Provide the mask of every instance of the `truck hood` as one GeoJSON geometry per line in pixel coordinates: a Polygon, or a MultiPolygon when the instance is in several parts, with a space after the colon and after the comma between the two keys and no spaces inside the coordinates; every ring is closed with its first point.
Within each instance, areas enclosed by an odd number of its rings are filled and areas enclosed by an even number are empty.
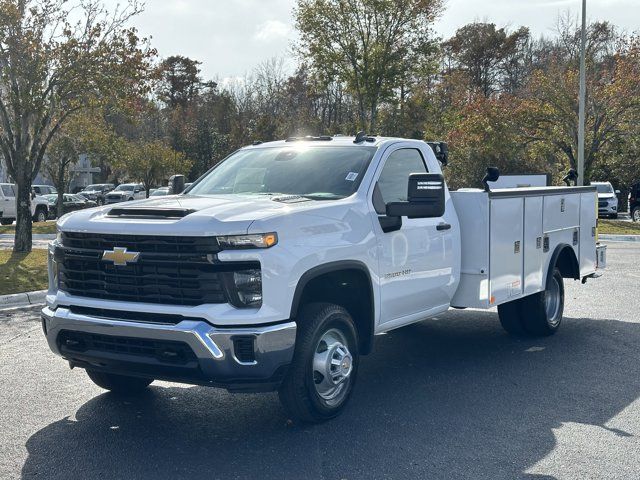
{"type": "Polygon", "coordinates": [[[320,209],[336,201],[318,201],[308,200],[298,197],[283,197],[278,201],[275,197],[255,195],[214,195],[210,196],[176,195],[148,199],[84,210],[66,215],[60,218],[57,225],[64,231],[103,233],[122,233],[140,235],[150,234],[167,235],[223,235],[247,233],[250,226],[255,220],[263,220],[297,211],[304,211],[320,209]],[[164,210],[174,210],[184,215],[180,218],[148,218],[139,212],[158,212],[164,210]],[[134,215],[109,216],[109,211],[137,209],[134,215]]]}

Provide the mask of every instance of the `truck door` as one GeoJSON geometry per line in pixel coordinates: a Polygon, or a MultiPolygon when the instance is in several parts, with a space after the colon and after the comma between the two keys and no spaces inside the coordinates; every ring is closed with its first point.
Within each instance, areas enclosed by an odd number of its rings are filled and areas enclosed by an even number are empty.
{"type": "Polygon", "coordinates": [[[0,210],[2,213],[2,217],[7,218],[16,218],[16,201],[14,189],[13,185],[9,184],[0,185],[2,191],[2,195],[0,197],[3,197],[0,206],[0,210]]]}
{"type": "Polygon", "coordinates": [[[382,226],[389,218],[385,216],[386,202],[407,201],[409,175],[413,173],[428,173],[424,154],[419,149],[413,148],[392,147],[385,152],[372,194],[374,225],[378,241],[379,275],[381,290],[380,322],[388,327],[410,323],[427,312],[431,314],[447,309],[455,287],[453,279],[453,227],[457,227],[457,221],[448,217],[455,216],[455,212],[447,211],[443,217],[414,219],[402,217],[402,225],[394,227],[382,226]]]}

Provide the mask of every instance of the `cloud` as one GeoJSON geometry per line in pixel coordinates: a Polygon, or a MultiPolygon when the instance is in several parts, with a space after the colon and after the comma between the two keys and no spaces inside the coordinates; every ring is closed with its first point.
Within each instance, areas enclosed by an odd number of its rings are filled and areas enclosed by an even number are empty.
{"type": "Polygon", "coordinates": [[[267,42],[280,39],[285,38],[291,33],[291,26],[279,20],[267,20],[257,26],[256,31],[254,35],[254,39],[267,42]]]}

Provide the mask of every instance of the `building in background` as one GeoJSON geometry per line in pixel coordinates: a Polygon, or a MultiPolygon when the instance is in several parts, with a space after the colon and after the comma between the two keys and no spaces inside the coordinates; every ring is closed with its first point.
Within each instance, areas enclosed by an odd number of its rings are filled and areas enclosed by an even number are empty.
{"type": "MultiPolygon", "coordinates": [[[[77,165],[71,167],[71,171],[72,175],[69,188],[69,192],[76,192],[81,190],[86,186],[94,183],[93,176],[101,171],[99,167],[92,167],[87,155],[80,155],[77,165]]],[[[10,177],[3,159],[0,157],[0,183],[13,183],[10,177]]],[[[36,185],[53,185],[53,181],[45,176],[43,172],[40,171],[32,183],[36,185]]]]}

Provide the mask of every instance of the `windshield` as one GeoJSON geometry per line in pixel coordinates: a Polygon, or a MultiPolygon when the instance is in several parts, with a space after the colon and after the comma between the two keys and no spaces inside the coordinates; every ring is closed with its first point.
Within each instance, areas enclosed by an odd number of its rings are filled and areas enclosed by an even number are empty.
{"type": "Polygon", "coordinates": [[[351,146],[347,147],[304,147],[300,148],[287,146],[244,150],[234,154],[218,166],[188,192],[189,195],[226,194],[277,194],[298,195],[316,199],[338,199],[348,197],[356,191],[372,157],[375,153],[376,147],[351,146]]]}
{"type": "Polygon", "coordinates": [[[596,185],[597,192],[602,194],[609,193],[613,193],[613,187],[609,184],[596,184],[595,187],[596,185]]]}
{"type": "Polygon", "coordinates": [[[133,191],[135,187],[133,186],[135,185],[120,185],[114,189],[116,190],[114,191],[133,191]]]}
{"type": "Polygon", "coordinates": [[[101,185],[90,185],[86,187],[85,187],[83,191],[90,191],[99,190],[101,189],[101,185]]]}

